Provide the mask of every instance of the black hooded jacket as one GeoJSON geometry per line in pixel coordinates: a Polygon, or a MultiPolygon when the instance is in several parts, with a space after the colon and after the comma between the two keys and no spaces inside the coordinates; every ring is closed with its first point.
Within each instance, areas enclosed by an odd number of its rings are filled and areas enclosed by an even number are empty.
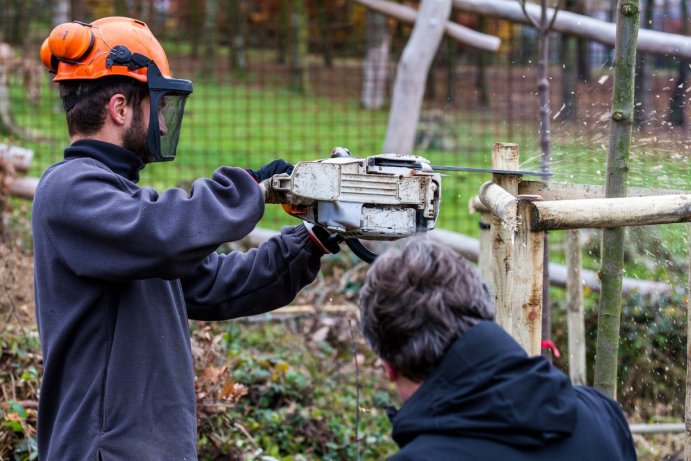
{"type": "Polygon", "coordinates": [[[437,369],[396,413],[392,411],[393,438],[402,449],[390,460],[439,461],[451,460],[496,461],[548,460],[565,461],[615,461],[636,459],[634,444],[624,414],[617,403],[593,389],[581,386],[572,386],[568,377],[554,367],[544,357],[528,357],[524,351],[503,329],[493,322],[480,322],[452,345],[437,369]]]}

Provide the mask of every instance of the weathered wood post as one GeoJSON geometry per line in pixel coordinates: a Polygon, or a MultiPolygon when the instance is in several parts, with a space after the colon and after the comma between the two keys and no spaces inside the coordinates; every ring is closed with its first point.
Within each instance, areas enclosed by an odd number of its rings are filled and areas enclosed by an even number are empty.
{"type": "MultiPolygon", "coordinates": [[[[489,266],[489,274],[486,278],[489,287],[496,307],[496,322],[510,333],[513,327],[512,311],[505,308],[505,296],[507,291],[506,266],[510,259],[513,246],[514,230],[508,228],[496,214],[492,213],[489,220],[490,230],[487,239],[490,244],[486,262],[489,266]]],[[[518,170],[519,163],[518,158],[518,148],[517,144],[501,143],[495,143],[492,147],[492,169],[518,170]]],[[[507,192],[515,196],[518,192],[519,176],[493,174],[493,182],[501,187],[507,192]]]]}
{"type": "Polygon", "coordinates": [[[565,249],[567,264],[567,275],[566,279],[568,312],[567,317],[569,360],[569,374],[573,384],[586,384],[586,358],[584,325],[583,288],[581,272],[582,262],[580,239],[580,230],[566,230],[565,249]]]}
{"type": "MultiPolygon", "coordinates": [[[[496,321],[508,332],[532,355],[540,354],[541,334],[542,288],[544,236],[543,231],[531,232],[530,224],[531,203],[534,197],[518,196],[519,175],[494,174],[492,183],[485,184],[480,195],[481,200],[491,210],[489,235],[485,239],[490,244],[487,259],[481,266],[488,266],[485,277],[497,310],[496,321]]],[[[492,165],[493,169],[512,170],[519,170],[518,149],[517,144],[497,143],[492,146],[492,165]]]]}
{"type": "Polygon", "coordinates": [[[512,335],[526,350],[531,355],[537,355],[541,354],[544,269],[545,232],[541,231],[531,231],[532,202],[538,198],[534,196],[518,196],[517,229],[509,268],[507,266],[508,288],[506,295],[506,306],[512,310],[513,324],[512,335]]]}

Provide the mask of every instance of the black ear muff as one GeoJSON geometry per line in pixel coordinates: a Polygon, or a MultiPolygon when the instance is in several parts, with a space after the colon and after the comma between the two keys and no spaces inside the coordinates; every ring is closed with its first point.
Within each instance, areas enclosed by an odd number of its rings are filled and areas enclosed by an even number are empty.
{"type": "Polygon", "coordinates": [[[58,65],[59,65],[59,61],[55,56],[51,54],[50,57],[50,69],[53,73],[57,73],[58,65]]]}

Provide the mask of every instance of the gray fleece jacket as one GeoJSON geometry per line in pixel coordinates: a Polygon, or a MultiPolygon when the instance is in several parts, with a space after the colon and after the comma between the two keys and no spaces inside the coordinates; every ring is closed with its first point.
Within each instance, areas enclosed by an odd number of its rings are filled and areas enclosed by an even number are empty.
{"type": "Polygon", "coordinates": [[[38,416],[38,443],[40,460],[196,460],[196,426],[194,381],[188,319],[220,320],[262,313],[289,303],[301,288],[313,280],[319,270],[321,253],[302,226],[282,229],[281,235],[246,253],[216,254],[219,244],[240,239],[250,232],[264,213],[263,199],[255,181],[241,168],[220,167],[210,179],[196,180],[189,194],[179,188],[161,192],[135,184],[143,162],[133,153],[114,145],[90,140],[76,142],[65,151],[65,159],[47,169],[41,177],[34,201],[32,219],[35,255],[35,298],[44,365],[38,416]]]}

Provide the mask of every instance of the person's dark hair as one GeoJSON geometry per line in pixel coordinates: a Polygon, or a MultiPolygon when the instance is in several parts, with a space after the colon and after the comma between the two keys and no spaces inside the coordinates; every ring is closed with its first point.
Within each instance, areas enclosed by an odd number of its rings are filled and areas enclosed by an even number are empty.
{"type": "Polygon", "coordinates": [[[95,133],[102,127],[105,120],[107,104],[112,96],[119,93],[124,95],[128,103],[132,104],[135,110],[141,110],[140,103],[148,94],[148,89],[146,85],[134,79],[125,77],[108,77],[92,80],[77,80],[61,81],[59,86],[60,90],[60,97],[67,106],[74,104],[66,113],[69,136],[77,134],[87,135],[95,133]]]}
{"type": "Polygon", "coordinates": [[[493,320],[495,310],[486,286],[473,266],[450,249],[438,243],[419,238],[410,240],[401,248],[394,247],[386,251],[377,258],[367,273],[366,281],[360,293],[360,320],[364,337],[377,355],[387,362],[399,373],[416,382],[424,381],[430,375],[452,343],[480,320],[493,320]]]}

